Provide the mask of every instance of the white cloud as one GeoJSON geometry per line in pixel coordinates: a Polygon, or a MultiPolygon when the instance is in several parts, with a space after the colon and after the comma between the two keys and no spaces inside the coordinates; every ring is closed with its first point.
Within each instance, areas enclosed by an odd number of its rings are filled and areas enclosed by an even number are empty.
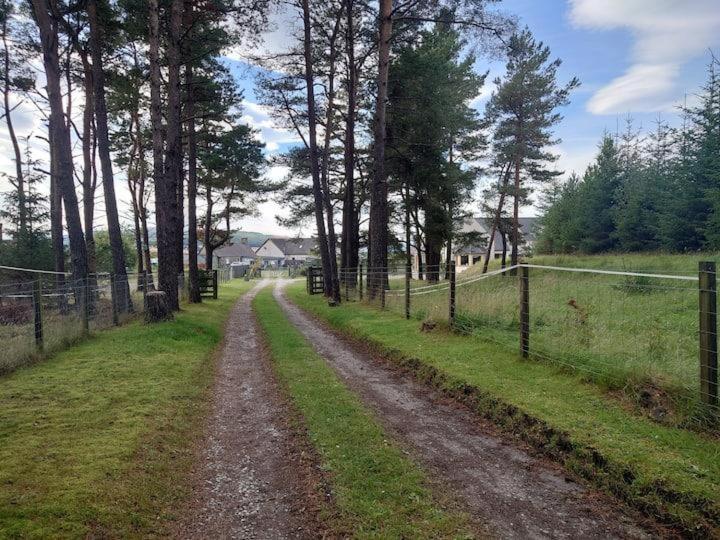
{"type": "Polygon", "coordinates": [[[241,120],[245,122],[259,131],[259,139],[266,144],[267,151],[271,153],[278,150],[280,144],[296,143],[300,143],[301,140],[295,131],[276,127],[275,121],[271,118],[268,110],[265,106],[249,101],[244,101],[243,105],[245,112],[241,120]]]}
{"type": "Polygon", "coordinates": [[[614,114],[618,112],[664,110],[671,106],[681,90],[678,86],[678,77],[683,64],[720,42],[720,7],[717,0],[571,0],[570,20],[573,24],[583,28],[606,30],[625,28],[632,32],[634,39],[630,65],[625,73],[597,91],[588,102],[588,110],[595,114],[614,114]]]}

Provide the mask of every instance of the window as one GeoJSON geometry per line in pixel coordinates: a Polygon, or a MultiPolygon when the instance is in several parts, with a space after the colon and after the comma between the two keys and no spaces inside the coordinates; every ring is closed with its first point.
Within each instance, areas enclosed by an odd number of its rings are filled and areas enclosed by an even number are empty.
{"type": "Polygon", "coordinates": [[[460,260],[460,264],[461,266],[465,266],[468,265],[469,256],[467,255],[461,255],[460,260]]]}

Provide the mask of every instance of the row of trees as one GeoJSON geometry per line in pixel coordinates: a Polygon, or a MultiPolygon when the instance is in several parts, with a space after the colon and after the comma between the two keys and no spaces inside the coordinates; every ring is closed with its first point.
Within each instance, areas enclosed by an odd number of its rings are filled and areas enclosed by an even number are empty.
{"type": "Polygon", "coordinates": [[[664,250],[677,252],[720,249],[720,94],[720,62],[712,57],[708,70],[708,77],[695,105],[682,107],[682,124],[672,129],[665,121],[658,120],[652,133],[643,135],[629,118],[624,132],[603,137],[596,160],[581,177],[576,176],[548,191],[538,250],[553,253],[664,250]]]}
{"type": "Polygon", "coordinates": [[[102,270],[95,232],[97,192],[102,191],[113,272],[123,283],[130,262],[136,261],[138,272],[152,271],[150,252],[153,231],[157,239],[158,283],[174,309],[178,308],[178,276],[184,272],[184,248],[187,244],[190,301],[199,301],[197,256],[200,236],[204,245],[207,265],[211,265],[213,249],[229,240],[231,217],[253,211],[254,205],[275,187],[261,178],[266,161],[254,130],[240,122],[243,99],[236,82],[220,58],[223,50],[259,32],[266,18],[267,3],[230,0],[137,0],[66,2],[58,0],[32,0],[29,4],[4,0],[0,5],[4,68],[3,73],[4,118],[14,149],[15,173],[6,175],[12,188],[5,196],[4,221],[11,223],[12,242],[3,242],[4,253],[10,244],[20,265],[38,268],[37,248],[51,244],[54,271],[65,272],[64,231],[68,237],[72,276],[83,280],[102,270]],[[12,98],[32,103],[46,122],[47,133],[34,136],[49,148],[49,168],[33,159],[28,139],[24,156],[14,128],[12,98]],[[130,261],[124,246],[115,188],[118,168],[126,181],[130,196],[135,252],[130,261]],[[30,69],[37,55],[42,54],[42,70],[30,69]],[[42,182],[49,184],[49,198],[39,195],[42,182]],[[50,243],[44,226],[50,216],[50,243]]]}
{"type": "Polygon", "coordinates": [[[514,19],[490,9],[492,3],[479,0],[457,2],[381,1],[375,6],[340,0],[317,7],[303,0],[291,4],[297,14],[299,31],[287,51],[254,59],[267,69],[258,82],[258,94],[280,126],[294,130],[302,143],[278,158],[290,170],[283,199],[290,202],[291,215],[283,223],[291,226],[313,218],[317,231],[327,295],[339,300],[339,275],[354,283],[360,245],[368,246],[369,297],[378,294],[388,262],[388,252],[414,249],[425,256],[428,280],[438,280],[443,248],[449,257],[458,234],[456,228],[481,177],[489,172],[500,178],[492,193],[493,223],[499,228],[505,217],[507,201],[513,199],[513,260],[517,260],[519,206],[527,199],[531,185],[549,180],[555,175],[545,166],[556,158],[546,148],[555,143],[551,129],[561,118],[556,109],[565,104],[577,80],[561,85],[556,81],[560,60],[551,60],[549,48],[534,39],[529,30],[517,31],[514,19]],[[487,75],[473,71],[479,55],[507,57],[507,74],[494,82],[498,85],[484,118],[470,105],[480,93],[487,75]],[[336,255],[336,215],[340,213],[340,255],[336,255]],[[405,227],[404,242],[393,233],[405,227]]]}
{"type": "MultiPolygon", "coordinates": [[[[84,3],[64,3],[59,0],[33,0],[29,6],[8,4],[5,31],[6,91],[29,96],[47,116],[50,168],[36,181],[50,181],[49,213],[56,270],[64,270],[63,226],[67,227],[73,273],[80,278],[98,271],[94,233],[96,189],[102,189],[114,270],[121,277],[127,267],[114,188],[117,167],[121,170],[130,190],[137,270],[150,270],[151,214],[155,217],[159,269],[157,282],[177,309],[177,277],[184,272],[183,248],[187,242],[190,300],[198,301],[198,244],[202,243],[209,263],[214,249],[231,239],[231,218],[252,211],[254,203],[280,187],[292,213],[283,224],[292,225],[311,219],[316,229],[327,295],[339,300],[341,277],[354,283],[361,245],[368,246],[369,296],[374,297],[383,285],[389,252],[414,249],[425,254],[428,280],[437,280],[443,248],[449,255],[457,238],[456,225],[481,176],[490,173],[498,179],[490,193],[494,227],[503,227],[512,198],[512,260],[517,261],[518,211],[534,185],[554,178],[547,165],[556,158],[546,150],[553,143],[552,129],[577,80],[561,85],[556,81],[560,60],[551,60],[549,49],[487,0],[379,0],[377,5],[348,0],[313,3],[308,0],[291,0],[276,4],[298,22],[285,52],[251,59],[265,68],[258,81],[257,94],[280,126],[294,130],[301,143],[277,158],[291,172],[281,186],[262,179],[265,157],[252,129],[240,122],[242,96],[220,57],[225,49],[263,30],[270,2],[238,0],[88,0],[84,3]],[[498,79],[484,117],[470,105],[485,83],[486,75],[473,71],[480,55],[507,58],[506,75],[498,79]],[[46,92],[20,71],[25,59],[42,51],[46,92]],[[80,146],[82,163],[74,159],[73,146],[80,146]],[[405,227],[404,243],[392,232],[405,227]],[[83,123],[74,121],[79,107],[83,123]],[[72,96],[84,98],[78,108],[72,96]],[[80,208],[75,183],[82,193],[80,208]]],[[[18,200],[14,235],[16,244],[23,236],[32,202],[33,183],[23,170],[39,170],[16,152],[17,171],[10,196],[18,200]]],[[[11,132],[11,106],[6,103],[6,121],[11,132]]]]}

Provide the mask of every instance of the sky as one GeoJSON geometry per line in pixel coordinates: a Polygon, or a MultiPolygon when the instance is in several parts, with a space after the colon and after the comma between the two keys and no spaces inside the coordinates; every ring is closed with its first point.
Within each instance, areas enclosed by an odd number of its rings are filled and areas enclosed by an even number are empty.
{"type": "MultiPolygon", "coordinates": [[[[671,123],[678,123],[678,105],[692,101],[704,81],[710,50],[720,51],[720,7],[717,0],[505,0],[500,4],[503,10],[518,17],[521,26],[527,25],[537,38],[549,46],[554,56],[564,60],[558,74],[562,83],[577,75],[582,86],[572,94],[570,105],[562,109],[564,118],[554,131],[561,140],[554,150],[560,156],[556,167],[568,174],[573,171],[581,174],[593,159],[600,139],[605,131],[613,133],[622,128],[628,115],[634,119],[636,127],[651,130],[659,117],[671,123]]],[[[264,109],[258,104],[254,91],[255,68],[242,61],[242,52],[233,51],[225,58],[245,94],[244,120],[259,130],[269,157],[299,142],[294,133],[276,128],[264,109]]],[[[269,201],[259,207],[259,216],[246,218],[233,225],[244,230],[276,235],[313,234],[310,224],[303,230],[290,230],[279,227],[274,216],[284,214],[282,201],[269,201]]],[[[491,80],[503,73],[503,63],[479,57],[475,66],[478,72],[491,71],[486,86],[472,104],[482,112],[492,91],[491,80]]],[[[275,30],[267,34],[264,47],[268,50],[280,50],[294,22],[291,14],[274,15],[275,30]]],[[[15,121],[21,134],[41,130],[41,121],[27,102],[16,110],[15,121]]],[[[0,123],[0,171],[11,172],[13,167],[7,133],[0,123]]],[[[127,213],[127,191],[119,178],[117,190],[121,208],[127,213]]],[[[274,179],[282,178],[285,172],[281,167],[270,167],[267,174],[274,179]]],[[[533,206],[523,210],[525,215],[534,215],[538,212],[533,206]]],[[[102,204],[98,204],[99,220],[103,219],[102,204]]],[[[7,190],[7,184],[0,180],[0,190],[7,190]]]]}

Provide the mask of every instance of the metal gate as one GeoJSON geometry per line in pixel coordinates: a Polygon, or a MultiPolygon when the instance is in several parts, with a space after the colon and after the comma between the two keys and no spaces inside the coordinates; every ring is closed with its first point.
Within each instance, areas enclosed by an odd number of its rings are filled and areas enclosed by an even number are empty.
{"type": "Polygon", "coordinates": [[[318,267],[308,267],[307,272],[307,291],[309,295],[318,294],[322,294],[324,291],[324,282],[322,273],[322,269],[318,267]]]}

